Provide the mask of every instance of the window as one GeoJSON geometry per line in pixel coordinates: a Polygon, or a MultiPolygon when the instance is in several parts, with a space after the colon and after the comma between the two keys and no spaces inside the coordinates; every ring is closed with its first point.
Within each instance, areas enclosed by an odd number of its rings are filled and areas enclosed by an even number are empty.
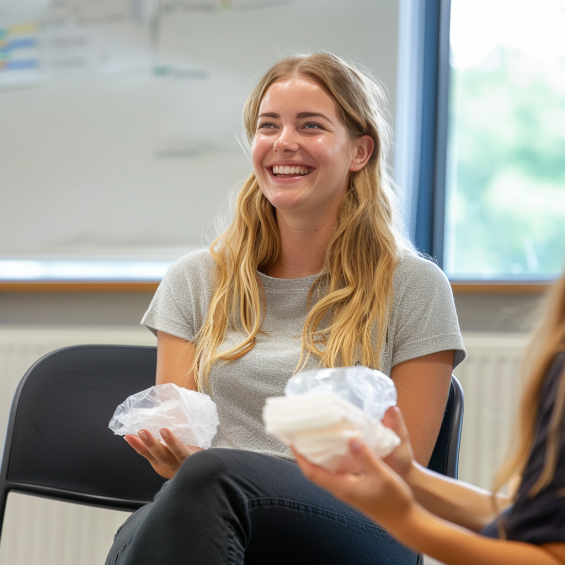
{"type": "Polygon", "coordinates": [[[565,265],[565,0],[451,0],[450,59],[450,78],[445,197],[443,267],[451,280],[544,280],[558,277],[565,265]]]}

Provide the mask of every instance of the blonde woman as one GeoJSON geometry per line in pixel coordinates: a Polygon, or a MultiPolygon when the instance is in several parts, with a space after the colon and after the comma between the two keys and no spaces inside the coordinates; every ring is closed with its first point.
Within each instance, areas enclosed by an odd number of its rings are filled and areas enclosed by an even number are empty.
{"type": "Polygon", "coordinates": [[[375,83],[337,57],[324,53],[282,59],[261,78],[244,107],[244,123],[251,146],[253,171],[240,189],[232,225],[205,251],[184,256],[168,271],[142,323],[158,335],[157,383],[171,382],[210,394],[218,408],[220,424],[212,449],[205,451],[181,444],[169,430],[160,431],[165,447],[145,430],[125,438],[168,482],[153,502],[135,513],[119,532],[107,561],[113,564],[234,563],[286,564],[293,563],[415,564],[418,558],[371,521],[305,479],[284,444],[265,434],[261,414],[266,397],[282,395],[287,379],[302,368],[360,364],[379,368],[395,379],[418,461],[425,466],[430,458],[443,415],[452,370],[465,356],[448,281],[434,264],[417,256],[399,234],[394,200],[385,164],[389,130],[383,115],[381,90],[375,83]]]}
{"type": "Polygon", "coordinates": [[[387,412],[388,425],[396,429],[404,441],[384,462],[376,458],[359,442],[352,443],[352,456],[365,471],[363,475],[332,475],[298,457],[300,466],[310,478],[378,522],[407,547],[424,552],[449,565],[565,565],[565,274],[555,286],[544,318],[529,349],[524,368],[529,380],[523,395],[519,424],[516,431],[517,443],[514,454],[499,472],[493,494],[464,483],[448,479],[425,469],[413,459],[406,429],[398,409],[387,412]],[[504,496],[497,491],[513,477],[513,496],[504,496]]]}

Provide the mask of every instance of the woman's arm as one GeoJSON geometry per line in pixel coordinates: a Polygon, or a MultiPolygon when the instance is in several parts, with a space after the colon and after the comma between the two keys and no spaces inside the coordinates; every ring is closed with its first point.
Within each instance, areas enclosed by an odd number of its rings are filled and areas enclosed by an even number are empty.
{"type": "Polygon", "coordinates": [[[416,461],[426,467],[432,454],[440,429],[448,396],[453,365],[454,351],[450,350],[435,353],[404,362],[394,366],[391,372],[391,378],[397,387],[398,405],[402,411],[411,438],[416,461]]]}
{"type": "MultiPolygon", "coordinates": [[[[392,467],[407,482],[414,493],[418,502],[431,512],[441,517],[475,531],[479,531],[493,519],[496,513],[493,507],[491,492],[436,474],[426,469],[435,445],[445,410],[453,366],[453,351],[443,351],[398,364],[392,370],[391,377],[396,384],[398,395],[398,406],[403,411],[397,424],[384,422],[397,432],[409,450],[409,458],[404,460],[404,465],[395,463],[403,454],[402,449],[392,455],[390,463],[392,467]]],[[[497,499],[500,511],[511,502],[505,497],[500,495],[497,499]]]]}
{"type": "MultiPolygon", "coordinates": [[[[165,428],[160,431],[162,438],[166,445],[164,445],[150,433],[144,429],[139,430],[139,437],[132,434],[125,435],[126,442],[139,454],[146,458],[158,474],[169,479],[173,477],[184,460],[197,451],[201,451],[200,447],[186,445],[182,442],[169,430],[165,428]]],[[[197,390],[192,370],[196,347],[193,343],[158,330],[157,364],[156,385],[172,383],[190,390],[197,390]]]]}
{"type": "MultiPolygon", "coordinates": [[[[452,479],[428,470],[414,461],[409,435],[401,411],[394,407],[387,411],[383,423],[392,429],[401,438],[401,443],[384,461],[407,482],[414,494],[417,502],[433,514],[469,529],[478,532],[495,518],[496,513],[493,507],[492,493],[488,491],[463,482],[452,479]]],[[[504,510],[511,502],[508,496],[497,495],[498,511],[504,510]]]]}
{"type": "Polygon", "coordinates": [[[363,443],[352,441],[351,454],[360,468],[364,469],[363,474],[333,474],[310,463],[297,454],[297,460],[306,476],[341,499],[355,507],[387,529],[400,542],[417,551],[425,553],[449,565],[533,565],[565,565],[565,543],[554,543],[541,546],[520,542],[493,539],[482,536],[440,518],[427,511],[418,503],[406,482],[385,463],[377,458],[363,443]]]}
{"type": "Polygon", "coordinates": [[[522,565],[565,565],[565,543],[544,544],[540,546],[524,542],[501,540],[485,537],[445,521],[424,510],[421,506],[415,505],[406,523],[398,525],[392,533],[399,541],[449,565],[522,565]]]}
{"type": "Polygon", "coordinates": [[[425,469],[416,463],[410,476],[407,480],[419,504],[434,514],[451,522],[462,526],[475,532],[479,532],[494,519],[499,512],[511,504],[510,498],[503,495],[497,495],[498,510],[493,509],[492,493],[469,484],[446,477],[425,469]]]}
{"type": "Polygon", "coordinates": [[[193,373],[193,363],[196,350],[196,346],[191,342],[158,330],[157,362],[156,381],[157,385],[169,383],[173,383],[181,387],[196,391],[197,389],[193,373]]]}

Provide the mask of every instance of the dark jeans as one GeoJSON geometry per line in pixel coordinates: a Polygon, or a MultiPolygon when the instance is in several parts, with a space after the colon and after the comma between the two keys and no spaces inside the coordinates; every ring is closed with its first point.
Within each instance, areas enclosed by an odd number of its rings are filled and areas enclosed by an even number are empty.
{"type": "Polygon", "coordinates": [[[389,565],[418,564],[418,556],[391,538],[386,532],[359,513],[307,480],[295,464],[279,458],[246,451],[216,448],[197,453],[186,460],[174,478],[164,486],[153,502],[134,513],[119,530],[107,560],[106,565],[221,565],[288,565],[298,563],[314,564],[389,565]]]}

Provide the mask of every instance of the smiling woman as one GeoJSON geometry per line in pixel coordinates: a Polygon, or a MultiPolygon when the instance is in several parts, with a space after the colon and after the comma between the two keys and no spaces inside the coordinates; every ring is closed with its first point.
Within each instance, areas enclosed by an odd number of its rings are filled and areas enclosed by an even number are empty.
{"type": "Polygon", "coordinates": [[[427,465],[439,430],[453,367],[465,358],[448,280],[434,264],[418,256],[401,235],[393,189],[384,164],[390,136],[383,110],[380,86],[334,55],[323,53],[284,58],[263,76],[245,104],[244,121],[252,152],[253,170],[239,191],[233,222],[208,250],[183,257],[169,269],[141,323],[158,335],[157,383],[169,382],[208,393],[217,405],[220,424],[211,450],[204,451],[182,444],[170,430],[161,429],[162,443],[145,430],[125,438],[162,476],[171,479],[153,502],[131,516],[116,537],[107,564],[200,563],[204,564],[293,563],[417,564],[418,556],[393,540],[385,531],[308,481],[300,473],[287,446],[264,431],[261,413],[267,397],[282,395],[288,379],[300,369],[361,364],[378,368],[395,380],[418,462],[427,465]]]}
{"type": "MultiPolygon", "coordinates": [[[[277,217],[279,228],[293,230],[293,225],[304,217],[308,218],[308,224],[322,226],[328,224],[330,230],[334,229],[334,219],[340,203],[347,190],[349,174],[353,171],[358,171],[364,167],[374,150],[374,139],[368,135],[352,138],[341,121],[334,100],[323,87],[312,79],[298,76],[274,84],[269,88],[262,101],[252,148],[253,164],[262,193],[278,212],[277,217]]],[[[322,265],[311,265],[311,275],[319,272],[322,265]]],[[[279,273],[280,278],[285,278],[283,273],[279,273]]]]}

